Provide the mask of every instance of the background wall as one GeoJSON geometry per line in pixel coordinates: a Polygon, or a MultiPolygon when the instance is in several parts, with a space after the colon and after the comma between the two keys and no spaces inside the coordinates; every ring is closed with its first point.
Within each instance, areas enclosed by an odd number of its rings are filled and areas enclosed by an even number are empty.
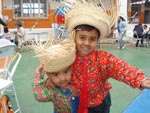
{"type": "Polygon", "coordinates": [[[52,23],[56,23],[57,21],[57,15],[54,15],[54,11],[58,6],[59,5],[58,2],[54,2],[50,0],[48,0],[48,17],[44,18],[16,18],[14,17],[13,6],[13,0],[2,0],[2,13],[3,17],[7,17],[8,19],[7,23],[9,28],[14,28],[15,26],[15,21],[17,20],[22,21],[23,24],[25,28],[30,28],[34,26],[36,27],[34,28],[50,28],[52,27],[52,23]]]}
{"type": "Polygon", "coordinates": [[[127,21],[127,0],[119,0],[120,7],[119,10],[119,16],[121,16],[125,18],[127,21]]]}

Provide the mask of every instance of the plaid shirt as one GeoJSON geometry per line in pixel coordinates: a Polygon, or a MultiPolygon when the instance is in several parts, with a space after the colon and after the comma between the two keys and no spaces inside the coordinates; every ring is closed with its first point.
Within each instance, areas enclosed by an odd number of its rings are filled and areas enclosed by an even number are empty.
{"type": "Polygon", "coordinates": [[[35,99],[41,102],[53,102],[54,106],[54,109],[55,113],[77,113],[78,108],[78,104],[79,100],[78,94],[74,88],[70,85],[69,85],[66,87],[62,89],[59,87],[54,88],[50,90],[48,90],[45,86],[45,80],[42,76],[37,73],[35,73],[34,79],[32,85],[35,99]]]}
{"type": "Polygon", "coordinates": [[[73,73],[72,82],[71,82],[73,86],[77,88],[75,89],[79,89],[80,93],[83,89],[82,88],[83,81],[85,82],[86,80],[87,90],[87,98],[88,107],[94,107],[100,105],[107,94],[112,87],[110,83],[108,81],[109,78],[112,78],[125,83],[125,84],[129,85],[134,88],[140,88],[140,84],[143,79],[145,79],[144,73],[140,70],[137,68],[130,65],[126,62],[125,61],[114,56],[113,55],[103,51],[101,51],[96,50],[87,56],[81,57],[77,51],[76,58],[76,59],[73,65],[72,66],[73,70],[72,68],[73,73]],[[87,80],[83,79],[84,78],[83,75],[84,60],[85,58],[87,62],[86,67],[86,75],[87,80]]]}

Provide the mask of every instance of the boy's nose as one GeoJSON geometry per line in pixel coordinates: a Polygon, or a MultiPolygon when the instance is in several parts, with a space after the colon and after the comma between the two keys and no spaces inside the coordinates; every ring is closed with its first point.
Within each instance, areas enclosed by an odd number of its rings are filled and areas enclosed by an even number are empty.
{"type": "Polygon", "coordinates": [[[85,42],[85,45],[89,45],[90,41],[89,43],[89,40],[85,40],[84,44],[85,42]]]}
{"type": "Polygon", "coordinates": [[[62,81],[65,80],[65,76],[62,74],[60,77],[61,82],[62,81]]]}

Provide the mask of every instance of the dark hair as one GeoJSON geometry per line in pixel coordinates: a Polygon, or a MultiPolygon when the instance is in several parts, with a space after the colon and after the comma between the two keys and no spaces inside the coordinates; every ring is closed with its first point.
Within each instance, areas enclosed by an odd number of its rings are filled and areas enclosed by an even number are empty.
{"type": "Polygon", "coordinates": [[[79,29],[89,31],[96,30],[98,34],[98,37],[102,36],[101,35],[100,31],[95,27],[94,27],[90,25],[82,24],[83,25],[79,25],[75,27],[75,30],[79,29]]]}
{"type": "Polygon", "coordinates": [[[119,16],[122,21],[125,21],[125,18],[121,16],[119,16]]]}
{"type": "Polygon", "coordinates": [[[4,26],[4,33],[8,33],[9,31],[7,26],[4,26]]]}
{"type": "Polygon", "coordinates": [[[22,25],[22,23],[20,21],[16,21],[15,25],[18,25],[20,28],[22,25]]]}
{"type": "Polygon", "coordinates": [[[0,17],[0,24],[4,25],[2,26],[7,26],[7,25],[0,17]]]}
{"type": "Polygon", "coordinates": [[[143,26],[147,28],[147,25],[146,24],[143,26]]]}

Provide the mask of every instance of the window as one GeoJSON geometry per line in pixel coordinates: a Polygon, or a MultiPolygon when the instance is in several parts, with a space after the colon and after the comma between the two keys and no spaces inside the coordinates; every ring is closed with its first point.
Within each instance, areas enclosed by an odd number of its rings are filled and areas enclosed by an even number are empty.
{"type": "Polygon", "coordinates": [[[132,0],[131,11],[131,15],[134,17],[133,20],[134,23],[138,23],[139,22],[139,18],[141,13],[141,3],[138,3],[142,0],[132,0]]]}
{"type": "Polygon", "coordinates": [[[47,0],[14,0],[14,16],[17,17],[21,17],[36,18],[47,17],[47,9],[48,11],[47,4],[47,0]]]}
{"type": "Polygon", "coordinates": [[[145,6],[150,6],[150,0],[146,0],[145,2],[145,6]]]}

